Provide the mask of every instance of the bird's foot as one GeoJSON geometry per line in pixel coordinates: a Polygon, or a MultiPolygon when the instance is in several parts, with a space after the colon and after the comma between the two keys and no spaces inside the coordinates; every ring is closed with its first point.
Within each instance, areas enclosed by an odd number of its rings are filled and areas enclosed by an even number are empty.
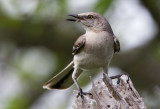
{"type": "Polygon", "coordinates": [[[84,96],[85,95],[91,95],[93,94],[86,92],[82,92],[84,91],[80,88],[78,93],[77,98],[80,96],[83,100],[84,96]]]}
{"type": "Polygon", "coordinates": [[[127,83],[129,80],[129,74],[127,73],[123,73],[125,74],[121,74],[114,76],[109,77],[112,79],[118,79],[117,84],[121,83],[120,82],[120,77],[123,75],[127,75],[128,77],[127,83]]]}

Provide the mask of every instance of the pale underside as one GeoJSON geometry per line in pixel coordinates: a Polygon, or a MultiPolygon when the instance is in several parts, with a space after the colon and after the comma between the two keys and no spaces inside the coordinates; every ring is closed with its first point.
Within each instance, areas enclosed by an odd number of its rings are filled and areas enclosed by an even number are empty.
{"type": "Polygon", "coordinates": [[[74,67],[77,67],[84,70],[97,69],[95,68],[105,67],[109,64],[112,57],[114,53],[114,38],[110,36],[109,35],[106,31],[98,32],[98,33],[91,31],[87,31],[86,34],[80,37],[85,37],[85,44],[82,49],[84,49],[74,55],[74,67]]]}

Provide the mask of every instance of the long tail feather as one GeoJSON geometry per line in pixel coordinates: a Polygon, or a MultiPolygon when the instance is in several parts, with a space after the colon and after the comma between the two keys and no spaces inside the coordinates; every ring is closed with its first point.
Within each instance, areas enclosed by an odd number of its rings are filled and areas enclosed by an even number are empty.
{"type": "MultiPolygon", "coordinates": [[[[69,87],[74,83],[72,79],[72,74],[74,69],[73,66],[74,65],[73,60],[70,64],[59,73],[48,81],[48,82],[43,85],[43,88],[50,89],[48,90],[53,89],[65,89],[69,87]]],[[[77,75],[78,77],[80,75],[82,71],[80,70],[77,75]]]]}

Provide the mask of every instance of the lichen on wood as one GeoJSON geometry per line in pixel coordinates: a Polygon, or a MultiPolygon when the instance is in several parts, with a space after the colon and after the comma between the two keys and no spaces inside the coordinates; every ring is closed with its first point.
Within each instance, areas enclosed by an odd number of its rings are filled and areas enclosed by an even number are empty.
{"type": "Polygon", "coordinates": [[[130,78],[126,75],[125,74],[120,77],[120,82],[116,84],[113,84],[112,81],[107,75],[103,74],[103,78],[100,78],[98,81],[94,82],[91,79],[92,83],[92,87],[88,92],[92,94],[93,95],[84,95],[84,98],[78,97],[77,98],[78,92],[76,89],[74,92],[75,99],[75,103],[72,105],[73,109],[146,109],[146,105],[145,107],[142,97],[139,94],[134,87],[132,82],[130,78]]]}

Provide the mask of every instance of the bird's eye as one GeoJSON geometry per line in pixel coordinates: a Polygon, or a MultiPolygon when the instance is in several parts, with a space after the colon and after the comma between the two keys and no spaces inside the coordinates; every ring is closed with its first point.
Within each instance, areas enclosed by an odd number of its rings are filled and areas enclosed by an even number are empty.
{"type": "Polygon", "coordinates": [[[89,16],[86,18],[91,19],[94,17],[92,15],[87,15],[89,16]]]}

